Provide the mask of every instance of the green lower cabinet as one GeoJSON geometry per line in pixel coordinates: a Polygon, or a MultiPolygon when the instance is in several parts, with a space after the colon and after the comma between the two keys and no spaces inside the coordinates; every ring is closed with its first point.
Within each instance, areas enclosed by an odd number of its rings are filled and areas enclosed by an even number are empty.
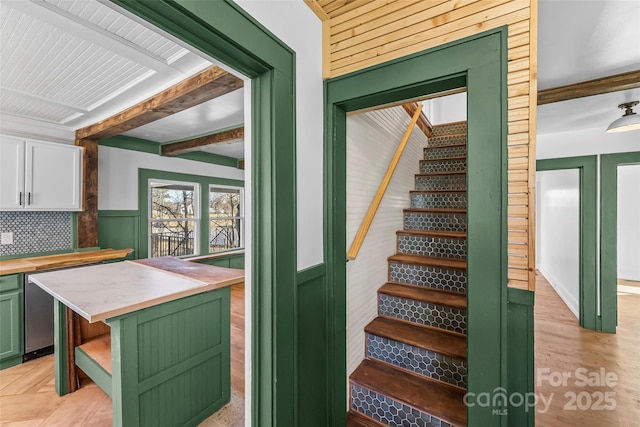
{"type": "Polygon", "coordinates": [[[0,369],[2,369],[22,363],[23,350],[24,346],[23,309],[23,274],[15,274],[13,275],[0,276],[0,369]]]}
{"type": "MultiPolygon", "coordinates": [[[[199,294],[164,303],[106,320],[110,327],[111,357],[111,372],[101,366],[79,347],[75,349],[76,364],[112,398],[113,425],[117,427],[140,426],[196,426],[230,401],[230,287],[218,290],[199,294]]],[[[58,313],[57,330],[60,337],[62,333],[64,305],[57,301],[58,313]]],[[[63,364],[57,365],[56,384],[61,384],[65,374],[63,364]]],[[[58,347],[55,354],[61,361],[66,360],[63,347],[58,347]]],[[[67,393],[62,386],[58,394],[67,393]]]]}

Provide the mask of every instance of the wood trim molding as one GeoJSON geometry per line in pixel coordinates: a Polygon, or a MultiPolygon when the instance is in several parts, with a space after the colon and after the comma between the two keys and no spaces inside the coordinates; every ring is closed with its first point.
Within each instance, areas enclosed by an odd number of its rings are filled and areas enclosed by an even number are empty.
{"type": "Polygon", "coordinates": [[[166,144],[162,146],[162,154],[168,156],[175,156],[181,154],[198,150],[201,148],[206,146],[238,139],[244,139],[244,127],[239,127],[196,138],[191,139],[174,143],[166,144]]]}
{"type": "Polygon", "coordinates": [[[98,140],[117,135],[187,109],[243,87],[243,81],[237,77],[216,66],[212,66],[197,74],[177,84],[146,100],[104,120],[76,131],[76,138],[81,139],[89,138],[98,140]]]}
{"type": "Polygon", "coordinates": [[[541,105],[584,97],[631,89],[640,88],[640,70],[628,72],[568,85],[538,91],[537,105],[541,105]]]}
{"type": "MultiPolygon", "coordinates": [[[[416,123],[416,124],[427,137],[427,138],[431,138],[433,135],[433,129],[432,125],[424,113],[425,112],[420,112],[420,114],[416,123]]],[[[403,104],[402,106],[409,116],[412,117],[418,108],[418,104],[414,102],[415,103],[403,104]]]]}

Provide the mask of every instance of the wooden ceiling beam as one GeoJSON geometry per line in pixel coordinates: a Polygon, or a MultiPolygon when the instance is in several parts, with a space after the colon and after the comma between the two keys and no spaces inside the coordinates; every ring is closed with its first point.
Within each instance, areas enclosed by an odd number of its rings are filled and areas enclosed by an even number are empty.
{"type": "MultiPolygon", "coordinates": [[[[427,138],[431,138],[433,135],[433,128],[430,122],[426,116],[422,111],[416,124],[427,137],[427,138]]],[[[416,102],[412,103],[404,104],[402,106],[409,116],[412,118],[418,106],[416,102]]]]}
{"type": "Polygon", "coordinates": [[[104,120],[76,131],[76,138],[100,140],[126,132],[133,129],[190,108],[243,87],[243,81],[237,77],[216,66],[212,66],[193,76],[140,103],[104,120]]]}
{"type": "Polygon", "coordinates": [[[573,84],[538,91],[537,105],[542,105],[562,101],[597,95],[619,91],[640,88],[640,70],[628,72],[573,84]]]}
{"type": "Polygon", "coordinates": [[[237,139],[244,139],[244,127],[237,128],[223,131],[213,134],[174,143],[166,144],[162,146],[162,154],[168,156],[174,156],[185,153],[195,151],[207,146],[237,139]]]}

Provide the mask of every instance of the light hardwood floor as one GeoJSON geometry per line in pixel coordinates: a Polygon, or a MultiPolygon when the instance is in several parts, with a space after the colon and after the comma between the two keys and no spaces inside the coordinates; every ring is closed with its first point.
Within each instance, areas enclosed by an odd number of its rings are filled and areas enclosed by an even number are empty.
{"type": "MultiPolygon", "coordinates": [[[[566,387],[551,387],[548,381],[543,381],[536,391],[548,397],[553,393],[554,397],[548,411],[536,414],[536,425],[540,427],[602,427],[606,426],[625,427],[640,427],[640,331],[640,295],[627,295],[619,297],[619,313],[620,323],[617,334],[602,334],[580,328],[576,319],[542,276],[538,275],[535,312],[536,368],[548,368],[550,372],[570,372],[573,376],[577,368],[585,368],[592,373],[602,368],[617,375],[618,381],[616,387],[575,387],[575,378],[568,379],[566,387]],[[563,393],[600,392],[613,391],[615,395],[616,409],[611,411],[563,410],[569,401],[563,393]]],[[[76,392],[59,398],[53,390],[53,355],[0,371],[0,425],[4,427],[69,426],[111,426],[111,401],[95,384],[86,385],[76,392]]],[[[244,286],[232,288],[232,388],[243,394],[244,386],[244,325],[244,286]]],[[[202,425],[217,426],[222,425],[207,419],[202,425]]]]}
{"type": "Polygon", "coordinates": [[[535,352],[537,392],[547,399],[553,395],[552,403],[546,413],[540,401],[537,406],[536,425],[540,427],[563,427],[567,426],[594,427],[640,427],[640,294],[618,294],[619,323],[616,334],[599,333],[580,328],[577,320],[544,278],[538,272],[536,283],[535,310],[535,352]],[[612,382],[601,381],[602,386],[581,386],[580,378],[575,376],[578,368],[584,368],[588,374],[604,371],[615,374],[617,380],[614,386],[612,382]],[[571,375],[564,386],[555,386],[542,375],[544,369],[548,369],[547,374],[567,372],[571,375]],[[610,406],[606,401],[598,402],[609,391],[610,406]],[[594,408],[614,406],[612,410],[594,408]],[[572,402],[573,395],[580,399],[572,402]]]}
{"type": "MultiPolygon", "coordinates": [[[[55,394],[53,372],[53,354],[17,366],[0,371],[0,426],[5,427],[90,427],[112,426],[111,399],[91,381],[84,385],[77,391],[62,397],[55,394]]],[[[244,383],[244,284],[231,286],[231,384],[234,391],[233,410],[222,410],[205,421],[200,425],[210,427],[237,427],[238,421],[225,423],[229,419],[238,420],[237,412],[243,413],[244,383]]]]}

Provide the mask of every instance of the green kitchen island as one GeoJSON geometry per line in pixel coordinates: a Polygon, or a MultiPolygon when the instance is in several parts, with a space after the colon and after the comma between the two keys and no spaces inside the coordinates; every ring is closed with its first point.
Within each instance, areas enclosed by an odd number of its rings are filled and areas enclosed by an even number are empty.
{"type": "Polygon", "coordinates": [[[172,257],[158,258],[98,265],[31,275],[29,280],[39,286],[55,298],[55,387],[59,396],[75,391],[79,385],[76,366],[112,398],[113,426],[195,426],[230,401],[230,285],[244,282],[244,271],[188,262],[172,257]]]}

